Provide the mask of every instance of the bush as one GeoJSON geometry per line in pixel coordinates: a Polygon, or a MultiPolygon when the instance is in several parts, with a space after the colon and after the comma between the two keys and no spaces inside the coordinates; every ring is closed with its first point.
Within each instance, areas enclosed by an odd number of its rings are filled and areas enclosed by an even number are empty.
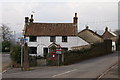
{"type": "Polygon", "coordinates": [[[33,56],[29,55],[29,65],[30,67],[34,67],[37,66],[37,56],[33,56]]]}
{"type": "Polygon", "coordinates": [[[86,48],[79,50],[68,51],[64,53],[64,64],[66,65],[75,63],[80,61],[83,60],[91,58],[100,56],[105,55],[111,53],[112,47],[111,41],[107,40],[109,41],[105,41],[101,43],[96,43],[91,45],[91,48],[86,48]]]}
{"type": "Polygon", "coordinates": [[[10,52],[10,50],[11,42],[9,41],[3,41],[2,44],[2,52],[10,52]]]}
{"type": "Polygon", "coordinates": [[[89,58],[91,49],[89,47],[88,49],[76,50],[72,51],[68,51],[64,53],[64,57],[65,55],[64,59],[64,61],[65,59],[64,64],[68,65],[69,64],[75,63],[85,59],[88,59],[89,58]]]}
{"type": "Polygon", "coordinates": [[[20,64],[21,62],[21,46],[19,45],[15,45],[13,46],[12,47],[10,52],[10,56],[12,60],[13,61],[17,64],[20,64]]]}

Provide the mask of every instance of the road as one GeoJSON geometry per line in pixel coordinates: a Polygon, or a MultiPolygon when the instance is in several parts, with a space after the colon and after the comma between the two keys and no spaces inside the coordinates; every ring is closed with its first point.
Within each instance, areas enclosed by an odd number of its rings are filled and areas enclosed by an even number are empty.
{"type": "Polygon", "coordinates": [[[2,69],[5,69],[9,64],[10,66],[11,61],[10,56],[10,54],[7,54],[3,53],[2,56],[2,69]]]}
{"type": "Polygon", "coordinates": [[[39,69],[28,71],[10,71],[3,73],[3,78],[95,78],[99,76],[101,74],[111,66],[117,62],[118,60],[118,55],[117,53],[113,53],[113,54],[108,55],[100,57],[99,57],[92,59],[87,60],[74,64],[66,66],[62,66],[58,67],[59,66],[49,67],[39,68],[39,69]]]}

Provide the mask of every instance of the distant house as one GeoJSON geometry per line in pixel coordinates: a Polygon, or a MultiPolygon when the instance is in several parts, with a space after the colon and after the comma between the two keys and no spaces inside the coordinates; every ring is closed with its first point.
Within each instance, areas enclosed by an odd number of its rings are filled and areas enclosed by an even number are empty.
{"type": "Polygon", "coordinates": [[[107,28],[106,26],[105,31],[102,36],[104,40],[105,39],[109,39],[112,40],[112,50],[115,51],[116,49],[116,42],[118,38],[118,36],[114,33],[112,31],[108,30],[108,26],[107,28]]]}
{"type": "Polygon", "coordinates": [[[53,43],[59,44],[62,48],[64,50],[71,50],[72,45],[73,46],[76,46],[87,45],[88,43],[79,37],[77,36],[78,30],[77,31],[78,27],[77,25],[78,20],[77,13],[75,13],[75,17],[73,19],[73,23],[36,23],[32,21],[34,21],[33,16],[34,15],[31,15],[31,19],[28,18],[30,17],[25,17],[25,24],[24,35],[28,40],[28,45],[31,51],[30,55],[31,54],[36,54],[37,56],[41,55],[39,56],[46,56],[49,51],[47,47],[53,43]]]}
{"type": "Polygon", "coordinates": [[[95,32],[89,29],[87,25],[86,27],[87,28],[83,30],[78,33],[78,36],[90,44],[101,42],[103,42],[102,36],[101,36],[95,32]]]}

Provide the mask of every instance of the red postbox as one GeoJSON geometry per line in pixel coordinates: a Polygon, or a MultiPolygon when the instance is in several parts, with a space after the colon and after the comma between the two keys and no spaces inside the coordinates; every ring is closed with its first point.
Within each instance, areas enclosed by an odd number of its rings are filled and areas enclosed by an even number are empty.
{"type": "Polygon", "coordinates": [[[56,52],[53,51],[52,54],[52,60],[56,60],[56,52]]]}

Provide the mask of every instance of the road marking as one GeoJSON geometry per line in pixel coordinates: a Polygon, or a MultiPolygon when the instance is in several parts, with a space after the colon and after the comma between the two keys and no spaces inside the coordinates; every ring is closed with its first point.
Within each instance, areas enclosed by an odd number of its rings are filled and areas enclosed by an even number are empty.
{"type": "Polygon", "coordinates": [[[60,76],[61,75],[69,73],[77,70],[78,69],[72,69],[74,70],[64,72],[56,75],[51,76],[53,77],[60,76]]]}
{"type": "Polygon", "coordinates": [[[5,70],[1,73],[4,73],[8,70],[5,70]]]}

